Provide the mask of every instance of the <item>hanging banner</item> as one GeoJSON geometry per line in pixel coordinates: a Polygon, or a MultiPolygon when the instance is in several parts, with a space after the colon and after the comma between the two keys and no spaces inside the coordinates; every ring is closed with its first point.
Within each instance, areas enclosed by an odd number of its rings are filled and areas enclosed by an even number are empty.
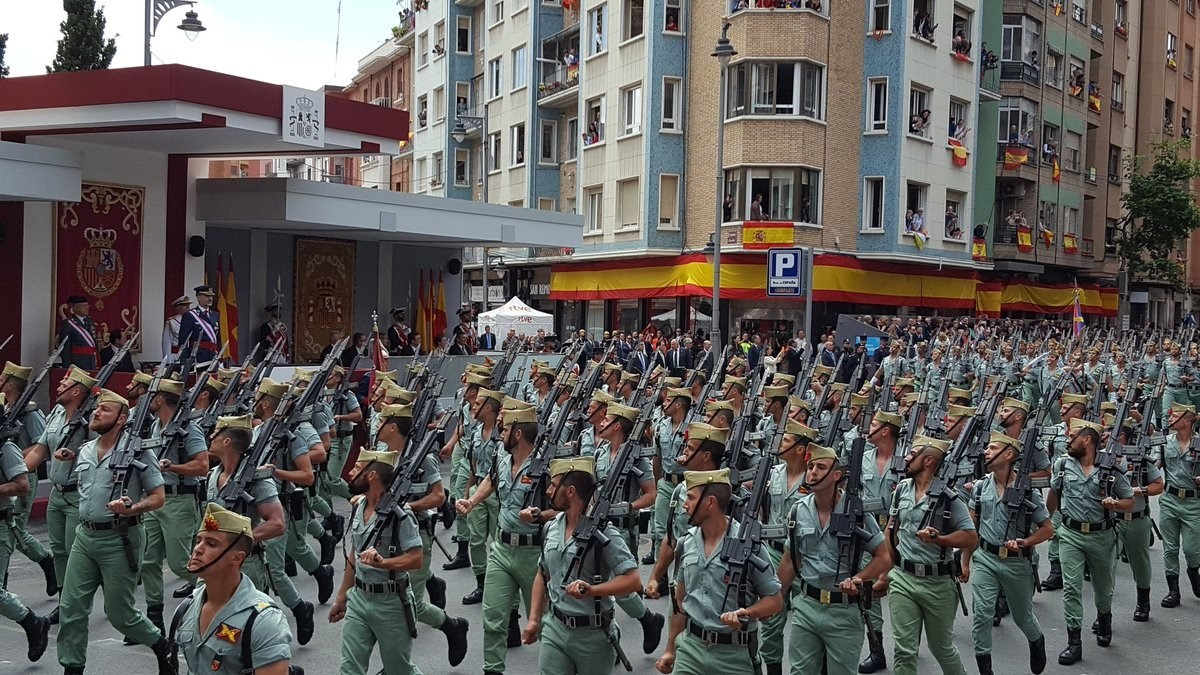
{"type": "Polygon", "coordinates": [[[329,344],[332,331],[340,331],[345,335],[352,334],[355,269],[355,244],[351,242],[297,238],[295,245],[294,284],[295,310],[296,358],[298,362],[316,362],[325,346],[329,344]]]}
{"type": "MultiPolygon", "coordinates": [[[[84,183],[81,187],[80,202],[60,202],[55,205],[53,298],[56,321],[48,328],[53,332],[70,312],[65,300],[72,295],[84,295],[90,302],[90,315],[96,325],[97,349],[107,346],[109,332],[116,330],[141,332],[140,303],[142,248],[145,188],[84,183]]],[[[130,350],[140,352],[141,338],[130,350]]]]}

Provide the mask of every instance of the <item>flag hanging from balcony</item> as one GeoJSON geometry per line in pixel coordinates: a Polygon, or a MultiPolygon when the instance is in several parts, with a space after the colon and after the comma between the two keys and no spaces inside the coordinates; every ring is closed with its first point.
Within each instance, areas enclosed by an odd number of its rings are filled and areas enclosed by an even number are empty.
{"type": "Polygon", "coordinates": [[[743,249],[754,250],[763,250],[778,247],[786,247],[794,244],[794,228],[792,222],[756,221],[745,221],[743,225],[742,242],[743,249]]]}
{"type": "Polygon", "coordinates": [[[1018,225],[1016,231],[1016,240],[1019,253],[1027,254],[1033,251],[1032,236],[1032,229],[1027,225],[1018,225]]]}
{"type": "Polygon", "coordinates": [[[986,260],[987,254],[986,239],[981,237],[973,238],[972,253],[973,260],[978,261],[986,260]]]}
{"type": "Polygon", "coordinates": [[[1065,252],[1071,254],[1075,254],[1079,252],[1076,234],[1064,234],[1063,241],[1063,247],[1065,252]]]}
{"type": "Polygon", "coordinates": [[[1061,16],[1064,14],[1065,10],[1063,3],[1059,2],[1059,3],[1055,4],[1053,8],[1054,12],[1054,16],[1061,16]]]}
{"type": "Polygon", "coordinates": [[[926,231],[922,230],[911,233],[913,234],[914,245],[918,251],[922,251],[926,245],[927,237],[926,231]]]}
{"type": "Polygon", "coordinates": [[[967,165],[969,152],[962,143],[957,139],[952,138],[947,141],[948,146],[951,148],[953,165],[957,167],[963,167],[967,165]]]}
{"type": "Polygon", "coordinates": [[[1082,93],[1083,89],[1082,85],[1073,84],[1069,86],[1069,92],[1072,97],[1079,97],[1082,93]]]}
{"type": "Polygon", "coordinates": [[[1097,94],[1089,94],[1089,107],[1092,111],[1097,112],[1101,112],[1101,97],[1097,94]]]}
{"type": "Polygon", "coordinates": [[[1057,156],[1055,156],[1053,160],[1053,164],[1052,179],[1054,183],[1060,182],[1061,178],[1061,167],[1057,156]]]}
{"type": "Polygon", "coordinates": [[[1004,170],[1015,170],[1028,163],[1029,159],[1029,150],[1027,147],[1018,145],[1010,145],[1006,147],[1004,155],[1004,170]]]}
{"type": "Polygon", "coordinates": [[[1040,232],[1041,237],[1044,243],[1045,248],[1050,249],[1054,243],[1054,235],[1053,231],[1045,227],[1041,227],[1040,232]]]}

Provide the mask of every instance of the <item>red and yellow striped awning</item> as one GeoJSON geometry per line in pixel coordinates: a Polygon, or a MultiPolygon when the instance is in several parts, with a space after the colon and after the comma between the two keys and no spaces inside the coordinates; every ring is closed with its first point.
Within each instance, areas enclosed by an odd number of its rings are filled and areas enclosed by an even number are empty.
{"type": "MultiPolygon", "coordinates": [[[[702,254],[689,254],[684,256],[557,264],[551,266],[551,300],[597,300],[708,296],[712,294],[713,269],[702,254]]],[[[765,259],[762,255],[726,254],[721,256],[721,296],[728,299],[766,299],[766,280],[765,259]]]]}

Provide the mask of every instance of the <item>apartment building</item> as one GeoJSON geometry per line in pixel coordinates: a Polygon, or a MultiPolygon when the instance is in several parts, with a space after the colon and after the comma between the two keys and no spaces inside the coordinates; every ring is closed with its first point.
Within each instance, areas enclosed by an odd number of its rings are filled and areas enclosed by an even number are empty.
{"type": "MultiPolygon", "coordinates": [[[[411,112],[411,92],[416,16],[408,7],[401,9],[399,24],[392,28],[392,36],[358,61],[356,73],[350,84],[342,90],[341,95],[360,101],[411,112]]],[[[329,181],[404,192],[411,192],[412,144],[413,131],[409,129],[409,141],[402,141],[399,155],[374,155],[334,159],[329,181]]]]}

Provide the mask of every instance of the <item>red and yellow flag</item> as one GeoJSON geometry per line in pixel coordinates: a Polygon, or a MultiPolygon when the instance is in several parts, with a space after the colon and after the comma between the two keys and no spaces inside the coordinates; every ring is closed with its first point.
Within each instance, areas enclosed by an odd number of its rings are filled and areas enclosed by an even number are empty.
{"type": "Polygon", "coordinates": [[[431,349],[433,345],[432,338],[428,330],[429,326],[427,307],[427,298],[425,290],[425,285],[424,270],[421,268],[418,287],[417,312],[415,326],[418,333],[422,334],[423,341],[426,350],[431,349]]]}
{"type": "Polygon", "coordinates": [[[1004,157],[1004,170],[1015,170],[1029,161],[1029,150],[1027,147],[1018,145],[1010,145],[1006,147],[1004,157]]]}
{"type": "Polygon", "coordinates": [[[1089,107],[1092,111],[1097,112],[1101,112],[1101,96],[1092,93],[1089,97],[1089,107]]]}
{"type": "Polygon", "coordinates": [[[968,161],[969,152],[959,139],[950,139],[946,142],[951,149],[952,155],[952,162],[955,167],[963,167],[967,165],[968,161]]]}
{"type": "Polygon", "coordinates": [[[1060,182],[1061,178],[1061,167],[1058,159],[1056,155],[1053,160],[1053,165],[1052,180],[1056,183],[1060,182]]]}
{"type": "Polygon", "coordinates": [[[1041,237],[1044,243],[1045,248],[1049,249],[1053,247],[1054,241],[1054,234],[1051,230],[1043,227],[1040,231],[1041,237]]]}
{"type": "Polygon", "coordinates": [[[760,221],[744,221],[742,235],[742,243],[743,249],[756,250],[790,246],[794,244],[794,228],[792,222],[760,221]]]}
{"type": "Polygon", "coordinates": [[[435,335],[440,336],[444,334],[448,327],[445,303],[444,287],[444,283],[441,270],[439,270],[436,294],[434,298],[433,313],[433,330],[435,335]]]}
{"type": "Polygon", "coordinates": [[[1018,225],[1017,228],[1016,238],[1018,250],[1021,253],[1027,254],[1033,251],[1032,236],[1031,228],[1027,225],[1018,225]]]}
{"type": "Polygon", "coordinates": [[[986,260],[987,256],[986,238],[977,237],[973,239],[972,250],[972,256],[974,260],[979,261],[986,260]]]}
{"type": "Polygon", "coordinates": [[[223,292],[223,300],[225,307],[224,314],[221,319],[224,336],[228,343],[227,356],[236,363],[239,359],[238,342],[238,333],[239,319],[233,258],[231,253],[229,260],[229,266],[223,292]]]}
{"type": "Polygon", "coordinates": [[[1077,236],[1074,234],[1064,234],[1063,241],[1063,247],[1065,252],[1071,254],[1078,253],[1079,249],[1078,250],[1077,236]]]}

